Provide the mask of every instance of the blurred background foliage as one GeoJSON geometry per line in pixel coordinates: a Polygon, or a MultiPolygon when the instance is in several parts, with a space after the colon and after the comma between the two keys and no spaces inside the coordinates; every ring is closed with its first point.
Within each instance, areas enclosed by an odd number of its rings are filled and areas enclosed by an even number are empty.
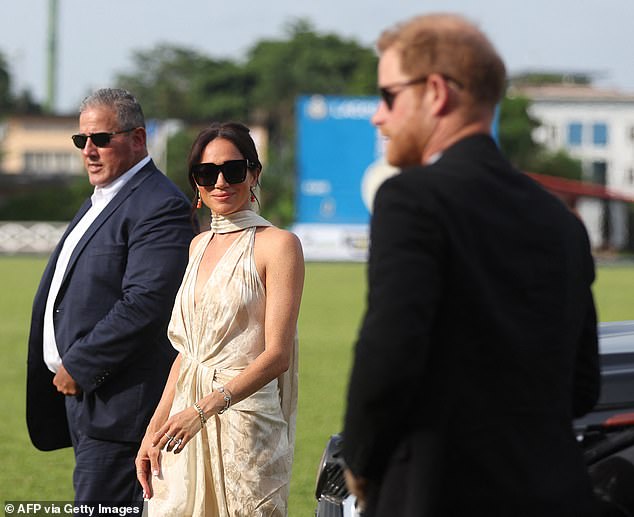
{"type": "MultiPolygon", "coordinates": [[[[236,120],[251,126],[264,126],[269,138],[260,198],[263,215],[279,226],[287,226],[293,221],[295,177],[295,101],[298,95],[319,94],[354,95],[376,95],[376,76],[377,56],[374,49],[337,35],[318,33],[307,19],[298,19],[287,22],[281,39],[262,39],[248,49],[243,60],[216,59],[191,49],[164,43],[151,48],[137,50],[132,54],[130,71],[118,74],[112,85],[129,89],[141,102],[147,119],[176,119],[183,122],[183,129],[172,135],[167,144],[166,174],[191,198],[192,192],[187,180],[186,165],[190,146],[199,130],[212,121],[236,120]]],[[[581,165],[564,152],[548,152],[534,140],[533,133],[540,123],[529,115],[530,100],[508,95],[500,105],[499,142],[507,157],[520,169],[576,179],[581,178],[581,165]]],[[[61,178],[52,182],[38,183],[17,191],[10,199],[0,200],[0,219],[31,220],[68,220],[92,190],[84,178],[61,178]]],[[[0,52],[0,120],[7,114],[40,113],[41,109],[28,91],[12,94],[9,66],[0,52]]],[[[525,78],[521,81],[557,81],[559,76],[525,78]]]]}

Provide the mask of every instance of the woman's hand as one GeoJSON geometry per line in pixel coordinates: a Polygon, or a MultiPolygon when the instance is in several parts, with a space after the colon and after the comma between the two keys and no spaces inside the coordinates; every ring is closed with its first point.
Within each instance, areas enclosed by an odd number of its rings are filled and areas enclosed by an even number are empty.
{"type": "Polygon", "coordinates": [[[197,410],[193,407],[189,407],[184,410],[171,416],[159,430],[153,435],[152,446],[158,450],[164,449],[168,452],[179,453],[197,432],[201,430],[201,421],[197,410]]]}
{"type": "Polygon", "coordinates": [[[152,475],[156,476],[160,475],[160,460],[161,450],[152,445],[153,437],[154,433],[148,430],[142,441],[135,461],[137,478],[142,487],[144,499],[149,499],[153,496],[152,483],[152,475]]]}

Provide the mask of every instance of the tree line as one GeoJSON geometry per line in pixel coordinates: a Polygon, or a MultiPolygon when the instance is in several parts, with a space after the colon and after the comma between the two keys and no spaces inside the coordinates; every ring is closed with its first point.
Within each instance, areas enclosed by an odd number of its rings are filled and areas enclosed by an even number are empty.
{"type": "MultiPolygon", "coordinates": [[[[168,44],[161,44],[149,49],[135,51],[132,56],[131,72],[117,74],[114,85],[128,89],[139,99],[148,119],[178,119],[185,122],[185,129],[171,137],[168,143],[166,169],[169,176],[189,195],[191,191],[187,182],[186,161],[190,145],[199,129],[213,120],[236,120],[266,127],[269,136],[266,172],[262,177],[262,214],[280,226],[288,225],[293,219],[295,168],[295,127],[294,108],[296,96],[305,94],[376,95],[376,79],[377,56],[374,49],[334,34],[318,33],[307,19],[290,21],[285,27],[281,38],[260,40],[249,49],[242,60],[218,59],[189,48],[168,44]]],[[[581,165],[562,153],[553,155],[534,142],[531,133],[540,123],[528,115],[529,100],[521,97],[506,97],[501,104],[499,133],[501,146],[511,161],[521,169],[570,177],[580,177],[581,165]]],[[[28,92],[12,95],[7,64],[0,53],[0,119],[2,113],[35,113],[40,109],[28,92]]],[[[28,210],[22,217],[37,219],[45,215],[50,219],[51,213],[39,214],[31,193],[28,210]]],[[[7,219],[7,211],[16,213],[19,199],[0,206],[0,218],[7,219]]],[[[83,196],[85,188],[65,185],[67,196],[83,196]]]]}

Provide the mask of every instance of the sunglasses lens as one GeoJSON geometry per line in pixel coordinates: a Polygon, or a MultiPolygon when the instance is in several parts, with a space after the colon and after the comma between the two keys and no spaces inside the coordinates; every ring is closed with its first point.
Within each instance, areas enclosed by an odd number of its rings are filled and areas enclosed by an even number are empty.
{"type": "Polygon", "coordinates": [[[247,165],[247,160],[230,160],[221,165],[217,165],[213,163],[203,163],[192,166],[191,173],[196,183],[200,186],[215,186],[221,171],[225,180],[228,184],[237,184],[242,182],[246,179],[247,165]]]}
{"type": "Polygon", "coordinates": [[[232,160],[224,163],[221,167],[222,172],[225,179],[229,184],[237,184],[243,182],[246,178],[247,165],[246,160],[232,160]]]}
{"type": "Polygon", "coordinates": [[[88,137],[85,135],[79,134],[75,134],[77,135],[72,135],[72,139],[74,144],[78,149],[82,149],[85,147],[88,137]]]}
{"type": "Polygon", "coordinates": [[[389,110],[391,110],[393,106],[394,100],[396,95],[385,88],[381,88],[380,90],[380,94],[384,102],[389,110]]]}
{"type": "Polygon", "coordinates": [[[214,186],[217,180],[220,167],[212,163],[202,163],[193,166],[191,171],[194,179],[197,184],[201,186],[214,186]]]}
{"type": "Polygon", "coordinates": [[[90,138],[96,147],[104,147],[109,144],[112,136],[108,133],[102,132],[100,133],[94,133],[90,135],[90,138]]]}
{"type": "Polygon", "coordinates": [[[100,147],[105,147],[110,143],[111,139],[111,134],[104,132],[95,133],[88,135],[80,134],[72,135],[72,139],[75,146],[79,149],[84,149],[89,138],[95,146],[100,147]]]}

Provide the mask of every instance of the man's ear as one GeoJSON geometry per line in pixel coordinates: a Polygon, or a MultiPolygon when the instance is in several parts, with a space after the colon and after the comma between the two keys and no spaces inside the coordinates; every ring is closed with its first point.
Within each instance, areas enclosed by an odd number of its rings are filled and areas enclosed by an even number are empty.
{"type": "Polygon", "coordinates": [[[442,114],[446,109],[450,100],[450,88],[445,79],[439,74],[433,73],[429,75],[427,82],[427,87],[432,95],[431,113],[436,116],[442,114]]]}
{"type": "Polygon", "coordinates": [[[135,147],[143,149],[147,147],[147,137],[146,128],[140,127],[135,129],[132,135],[133,140],[135,147]]]}

